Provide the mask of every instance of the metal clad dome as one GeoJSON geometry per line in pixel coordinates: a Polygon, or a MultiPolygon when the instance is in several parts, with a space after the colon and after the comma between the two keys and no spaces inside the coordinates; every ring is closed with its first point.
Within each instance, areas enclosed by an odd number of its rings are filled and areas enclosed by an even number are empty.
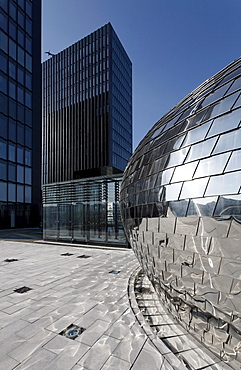
{"type": "Polygon", "coordinates": [[[124,226],[131,245],[142,267],[158,293],[160,298],[175,316],[190,332],[230,365],[235,367],[240,366],[241,358],[241,190],[241,59],[238,59],[198,87],[158,121],[143,139],[133,154],[124,174],[121,192],[121,209],[124,226]]]}

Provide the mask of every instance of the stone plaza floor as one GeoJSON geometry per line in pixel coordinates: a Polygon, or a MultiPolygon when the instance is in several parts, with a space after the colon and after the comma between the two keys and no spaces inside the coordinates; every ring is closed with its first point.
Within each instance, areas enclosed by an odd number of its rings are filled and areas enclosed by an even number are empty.
{"type": "Polygon", "coordinates": [[[142,273],[131,249],[104,248],[45,243],[41,241],[23,241],[0,239],[0,260],[0,370],[23,369],[36,370],[40,369],[63,370],[109,370],[205,369],[230,369],[230,367],[222,362],[192,339],[160,304],[148,280],[142,273]]]}

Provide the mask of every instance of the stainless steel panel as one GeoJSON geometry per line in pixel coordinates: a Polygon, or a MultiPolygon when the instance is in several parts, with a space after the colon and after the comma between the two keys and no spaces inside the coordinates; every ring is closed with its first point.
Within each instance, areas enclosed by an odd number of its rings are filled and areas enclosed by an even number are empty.
{"type": "Polygon", "coordinates": [[[240,87],[241,78],[234,81],[241,73],[238,68],[241,58],[196,89],[177,105],[157,123],[135,151],[128,165],[128,171],[124,174],[121,193],[121,205],[123,222],[131,245],[139,261],[154,287],[160,299],[168,309],[182,324],[193,335],[229,364],[232,368],[237,369],[241,366],[241,205],[241,174],[240,167],[241,129],[239,125],[241,118],[241,109],[234,109],[239,93],[228,94],[240,87]],[[152,186],[146,205],[138,202],[138,196],[133,200],[131,192],[149,191],[152,186]],[[147,151],[145,145],[150,139],[150,134],[156,139],[147,151]],[[154,186],[150,176],[158,176],[154,186]],[[140,184],[138,171],[138,167],[142,167],[140,184]],[[154,163],[151,168],[145,165],[150,161],[154,163]],[[150,216],[150,208],[156,212],[150,216]],[[211,134],[216,137],[207,139],[211,134]],[[231,83],[223,86],[226,81],[231,83]],[[131,179],[128,173],[133,173],[131,179]],[[179,131],[182,126],[183,134],[179,131]]]}

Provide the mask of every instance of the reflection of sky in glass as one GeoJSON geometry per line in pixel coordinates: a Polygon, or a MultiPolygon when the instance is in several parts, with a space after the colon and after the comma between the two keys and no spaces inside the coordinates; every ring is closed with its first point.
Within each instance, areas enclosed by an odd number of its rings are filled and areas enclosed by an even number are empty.
{"type": "Polygon", "coordinates": [[[190,149],[187,158],[185,162],[191,161],[196,159],[204,157],[210,155],[212,149],[217,139],[218,138],[212,138],[194,145],[190,147],[190,149]]]}
{"type": "Polygon", "coordinates": [[[236,79],[231,87],[228,92],[229,93],[233,92],[241,88],[241,78],[237,78],[239,79],[236,79]]]}
{"type": "Polygon", "coordinates": [[[241,168],[241,150],[240,150],[233,152],[226,168],[225,172],[228,171],[236,170],[241,168]]]}
{"type": "Polygon", "coordinates": [[[184,146],[192,144],[199,141],[203,140],[211,124],[210,120],[209,122],[206,123],[187,132],[187,135],[182,146],[184,146]]]}
{"type": "Polygon", "coordinates": [[[229,87],[231,83],[230,81],[228,84],[224,85],[220,88],[215,91],[208,96],[207,97],[204,101],[202,105],[203,105],[203,107],[208,105],[215,101],[216,100],[223,97],[229,87]]]}
{"type": "Polygon", "coordinates": [[[169,167],[181,164],[183,163],[185,158],[188,151],[188,148],[184,148],[180,150],[175,152],[172,152],[169,157],[168,162],[166,166],[167,167],[169,167]]]}
{"type": "Polygon", "coordinates": [[[210,137],[226,131],[229,131],[237,127],[240,121],[241,117],[241,113],[239,109],[238,110],[232,111],[232,112],[228,114],[218,118],[214,120],[210,130],[207,136],[208,137],[210,137]]]}
{"type": "Polygon", "coordinates": [[[211,195],[226,194],[234,194],[238,192],[240,188],[241,182],[241,171],[237,171],[239,172],[230,173],[218,176],[215,176],[211,177],[205,195],[207,196],[211,195]]]}
{"type": "Polygon", "coordinates": [[[174,170],[174,168],[170,168],[172,169],[168,169],[159,174],[156,185],[158,186],[159,185],[164,185],[169,183],[173,172],[174,170]]]}
{"type": "Polygon", "coordinates": [[[188,181],[184,183],[180,198],[182,199],[185,198],[189,198],[202,197],[204,193],[207,183],[209,178],[201,178],[203,179],[198,179],[190,181],[188,181]]]}
{"type": "Polygon", "coordinates": [[[161,193],[163,197],[163,199],[161,200],[165,201],[178,200],[178,199],[180,192],[182,184],[183,183],[176,183],[178,184],[174,184],[168,185],[161,189],[161,193]]]}
{"type": "Polygon", "coordinates": [[[233,94],[215,104],[211,107],[211,111],[209,114],[209,118],[211,118],[222,114],[230,110],[232,106],[237,98],[239,94],[239,92],[237,92],[233,94]]]}
{"type": "Polygon", "coordinates": [[[182,181],[187,180],[191,180],[195,169],[197,165],[197,163],[199,162],[195,161],[175,168],[175,171],[172,180],[172,182],[182,181]]]}
{"type": "Polygon", "coordinates": [[[216,174],[223,172],[223,170],[227,161],[229,157],[230,153],[225,153],[223,154],[205,159],[204,159],[200,161],[194,176],[195,178],[200,177],[216,174]]]}
{"type": "Polygon", "coordinates": [[[221,135],[213,152],[213,154],[215,154],[219,153],[233,149],[237,149],[241,147],[241,130],[235,130],[235,131],[225,134],[221,135]]]}

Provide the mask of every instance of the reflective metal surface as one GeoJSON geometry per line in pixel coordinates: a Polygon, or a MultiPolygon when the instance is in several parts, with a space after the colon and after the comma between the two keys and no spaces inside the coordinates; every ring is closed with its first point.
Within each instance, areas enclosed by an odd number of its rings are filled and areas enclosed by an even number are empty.
{"type": "Polygon", "coordinates": [[[235,369],[241,367],[241,255],[240,251],[241,195],[241,177],[240,164],[241,132],[240,128],[241,114],[240,106],[241,98],[240,59],[228,66],[198,87],[155,124],[138,146],[125,171],[121,191],[121,210],[124,226],[131,245],[142,267],[158,293],[160,298],[174,315],[194,336],[235,369]]]}

